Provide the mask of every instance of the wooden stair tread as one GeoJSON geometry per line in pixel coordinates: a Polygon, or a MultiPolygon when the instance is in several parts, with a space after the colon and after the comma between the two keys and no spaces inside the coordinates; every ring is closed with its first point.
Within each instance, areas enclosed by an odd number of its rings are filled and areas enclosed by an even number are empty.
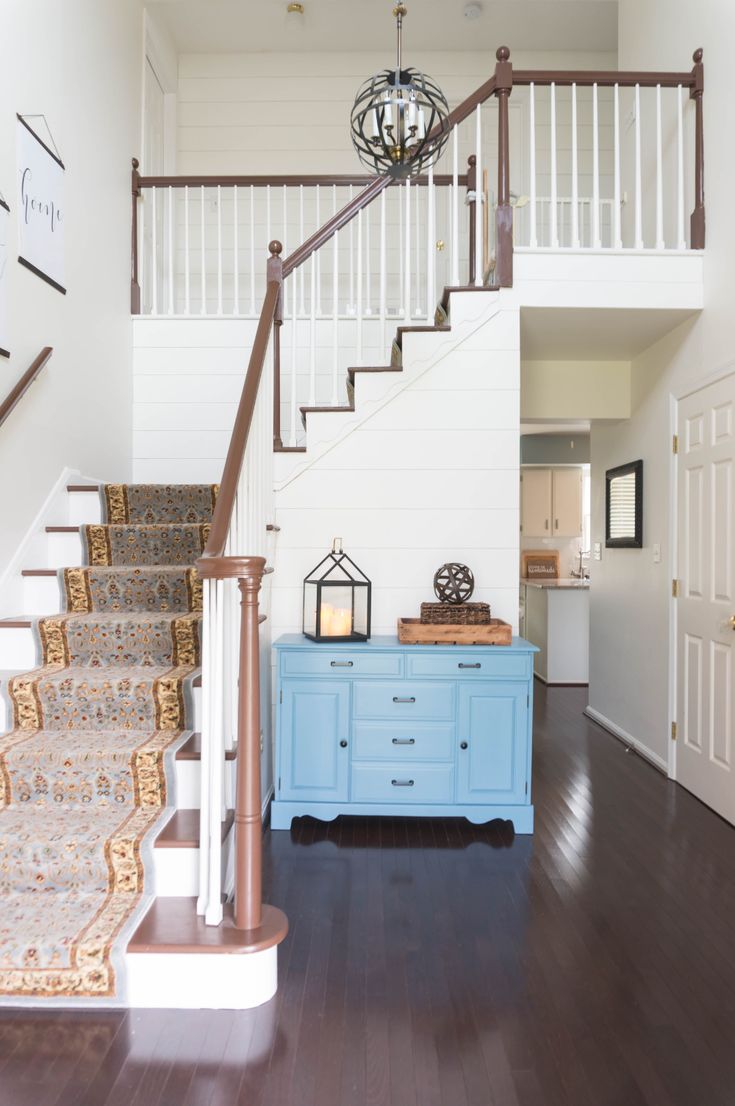
{"type": "MultiPolygon", "coordinates": [[[[198,848],[200,839],[200,809],[177,809],[174,814],[154,842],[154,848],[198,848]]],[[[222,824],[222,841],[224,842],[234,822],[234,811],[230,810],[222,824]]]]}
{"type": "Polygon", "coordinates": [[[443,309],[447,310],[451,293],[466,292],[495,292],[499,291],[499,286],[491,285],[484,286],[470,285],[460,285],[458,286],[446,286],[444,287],[440,303],[443,309]]]}
{"type": "Polygon", "coordinates": [[[306,428],[307,416],[311,413],[349,413],[354,412],[354,404],[344,406],[304,406],[300,407],[302,423],[306,428]]]}
{"type": "Polygon", "coordinates": [[[385,365],[383,366],[353,366],[348,368],[347,374],[350,384],[354,384],[355,375],[358,373],[393,373],[403,371],[395,365],[385,365]]]}
{"type": "MultiPolygon", "coordinates": [[[[191,736],[178,750],[176,754],[176,759],[183,761],[201,761],[201,732],[194,732],[191,736]]],[[[236,749],[225,751],[225,760],[235,760],[237,755],[236,749]]]]}
{"type": "Polygon", "coordinates": [[[56,577],[58,569],[24,569],[20,572],[22,576],[33,577],[56,577]]]}
{"type": "Polygon", "coordinates": [[[60,525],[50,525],[45,527],[45,532],[50,533],[79,533],[80,529],[80,526],[60,525]]]}
{"type": "Polygon", "coordinates": [[[99,493],[100,489],[97,485],[77,484],[68,484],[66,490],[69,492],[92,492],[99,493]]]}
{"type": "Polygon", "coordinates": [[[437,332],[437,333],[448,332],[451,330],[451,326],[447,324],[431,325],[433,324],[426,324],[422,325],[410,325],[398,327],[395,341],[400,349],[402,346],[403,335],[407,333],[414,333],[437,332]]]}
{"type": "Polygon", "coordinates": [[[209,926],[196,912],[196,899],[189,897],[162,897],[155,900],[128,944],[127,951],[131,953],[212,953],[245,954],[269,948],[283,940],[288,930],[288,923],[284,914],[275,907],[264,904],[262,908],[262,924],[257,930],[245,931],[234,928],[232,904],[224,904],[224,920],[220,926],[209,926]]]}
{"type": "Polygon", "coordinates": [[[306,446],[282,446],[274,446],[274,452],[279,453],[306,453],[306,446]]]}
{"type": "Polygon", "coordinates": [[[33,624],[32,620],[25,616],[17,616],[0,619],[0,628],[12,629],[25,628],[31,628],[33,624]]]}

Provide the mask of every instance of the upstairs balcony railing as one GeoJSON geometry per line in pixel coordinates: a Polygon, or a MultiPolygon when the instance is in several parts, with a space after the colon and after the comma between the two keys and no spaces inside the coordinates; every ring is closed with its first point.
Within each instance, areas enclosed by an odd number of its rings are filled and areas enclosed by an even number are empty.
{"type": "MultiPolygon", "coordinates": [[[[439,285],[435,245],[437,197],[443,187],[448,232],[450,285],[513,285],[514,215],[518,210],[515,248],[563,250],[677,250],[704,247],[704,217],[701,50],[696,52],[692,71],[684,73],[642,73],[513,71],[506,48],[499,49],[494,75],[450,113],[450,180],[429,174],[425,182],[395,186],[389,177],[376,177],[356,194],[354,182],[318,182],[320,188],[353,187],[353,196],[282,260],[282,241],[272,240],[263,266],[255,208],[246,207],[250,231],[244,234],[239,194],[233,191],[230,224],[224,218],[223,190],[250,188],[249,178],[222,178],[202,184],[198,178],[144,178],[133,170],[132,310],[174,315],[193,311],[194,238],[190,189],[217,189],[215,265],[209,256],[206,196],[199,217],[199,315],[238,315],[244,287],[252,300],[248,274],[264,273],[265,286],[207,547],[198,565],[204,581],[201,847],[199,910],[211,925],[222,920],[222,891],[235,889],[234,925],[249,934],[242,941],[254,950],[278,943],[287,924],[279,911],[261,904],[260,740],[270,705],[267,629],[260,631],[259,594],[266,573],[272,524],[273,446],[292,439],[298,400],[297,357],[291,358],[284,434],[280,351],[285,327],[295,351],[304,337],[310,353],[305,381],[309,399],[317,390],[316,334],[324,320],[331,329],[332,361],[342,372],[364,354],[365,329],[375,323],[366,265],[376,258],[373,228],[378,227],[378,322],[384,329],[392,307],[414,317],[414,201],[424,188],[425,296],[420,309],[432,318],[439,285]],[[236,856],[232,878],[222,881],[221,819],[225,803],[225,755],[237,745],[236,856]],[[511,150],[520,161],[527,152],[528,173],[511,192],[511,150]],[[516,135],[512,143],[509,103],[513,89],[528,90],[515,115],[516,135]],[[397,219],[404,210],[403,237],[388,233],[389,196],[397,219]],[[653,94],[653,136],[649,135],[643,95],[653,94]],[[612,120],[610,150],[603,134],[605,111],[612,120]],[[471,161],[464,181],[458,168],[469,147],[471,161]],[[138,215],[139,202],[147,210],[150,240],[138,215]],[[487,169],[497,173],[495,194],[485,185],[487,169]],[[560,120],[561,103],[568,103],[570,130],[560,120]],[[178,221],[174,192],[180,193],[184,222],[178,221]],[[632,93],[633,115],[627,113],[624,89],[632,93]],[[345,315],[354,337],[354,349],[342,324],[345,315]],[[686,95],[693,103],[693,118],[685,118],[686,95]],[[231,299],[226,299],[226,272],[231,276],[231,299]],[[540,112],[547,111],[548,128],[541,128],[540,112]],[[241,267],[243,249],[250,260],[250,269],[241,267]],[[156,206],[159,193],[167,197],[165,207],[156,206]],[[473,216],[483,195],[482,215],[473,216]],[[225,269],[226,241],[231,264],[225,269]]],[[[272,192],[265,191],[266,231],[278,228],[272,192]]],[[[296,189],[300,204],[303,180],[269,185],[296,189]]],[[[289,224],[290,241],[302,237],[289,224]]]]}

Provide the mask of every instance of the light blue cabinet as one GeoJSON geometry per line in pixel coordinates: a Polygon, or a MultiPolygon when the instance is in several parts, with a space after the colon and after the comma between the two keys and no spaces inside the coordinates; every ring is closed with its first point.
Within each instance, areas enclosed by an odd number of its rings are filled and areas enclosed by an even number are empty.
{"type": "Polygon", "coordinates": [[[294,817],[307,814],[328,821],[340,814],[374,815],[463,816],[478,824],[497,818],[511,820],[517,833],[533,832],[531,793],[532,671],[534,646],[517,637],[509,647],[402,646],[395,637],[375,637],[365,644],[316,644],[297,634],[284,636],[275,643],[277,661],[276,792],[271,811],[272,829],[287,829],[294,817]]]}

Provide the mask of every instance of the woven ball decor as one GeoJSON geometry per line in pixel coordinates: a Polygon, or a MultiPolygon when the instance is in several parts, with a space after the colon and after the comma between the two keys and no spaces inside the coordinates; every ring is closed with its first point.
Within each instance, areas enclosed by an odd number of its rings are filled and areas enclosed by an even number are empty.
{"type": "Polygon", "coordinates": [[[474,589],[474,577],[468,566],[457,563],[448,563],[441,566],[437,571],[434,577],[434,590],[438,599],[442,602],[459,605],[470,599],[474,589]]]}

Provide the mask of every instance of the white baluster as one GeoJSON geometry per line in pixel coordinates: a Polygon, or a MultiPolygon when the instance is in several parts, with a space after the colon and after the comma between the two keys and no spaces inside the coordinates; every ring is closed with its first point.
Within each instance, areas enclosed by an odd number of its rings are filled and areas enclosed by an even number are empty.
{"type": "Polygon", "coordinates": [[[427,255],[426,278],[427,312],[427,324],[432,322],[433,309],[435,309],[436,267],[436,218],[433,166],[428,169],[427,198],[427,255]]]}
{"type": "MultiPolygon", "coordinates": [[[[299,187],[299,243],[303,244],[305,237],[304,193],[304,187],[302,183],[299,187]]],[[[303,317],[306,313],[305,300],[305,272],[303,264],[298,271],[300,303],[300,313],[303,317]]]]}
{"type": "Polygon", "coordinates": [[[200,190],[200,207],[201,221],[200,234],[201,262],[200,285],[201,299],[200,314],[205,315],[207,310],[206,291],[206,254],[205,231],[205,190],[203,185],[200,190]]]}
{"type": "Polygon", "coordinates": [[[593,85],[593,184],[592,217],[593,222],[592,231],[593,248],[597,249],[601,248],[600,227],[600,193],[599,170],[599,122],[598,99],[598,86],[596,81],[593,85]]]}
{"type": "Polygon", "coordinates": [[[221,192],[221,186],[217,184],[217,197],[216,201],[217,207],[217,314],[222,316],[223,310],[223,270],[222,247],[221,192]]]}
{"type": "MultiPolygon", "coordinates": [[[[333,235],[333,266],[332,289],[332,383],[331,406],[337,406],[338,400],[339,348],[339,231],[333,235]]],[[[336,212],[336,186],[333,186],[333,205],[336,212]]]]}
{"type": "Polygon", "coordinates": [[[233,315],[239,315],[240,311],[239,294],[239,223],[238,200],[238,186],[234,184],[233,191],[233,315]]]}
{"type": "Polygon", "coordinates": [[[613,249],[622,249],[621,210],[621,177],[620,154],[620,121],[619,98],[619,86],[616,82],[614,86],[614,201],[612,239],[613,249]]]}
{"type": "Polygon", "coordinates": [[[212,689],[214,693],[212,698],[209,824],[210,852],[209,892],[204,922],[209,925],[220,925],[223,915],[221,896],[221,828],[223,801],[223,778],[224,756],[223,740],[224,708],[223,698],[224,672],[223,664],[224,658],[224,581],[216,580],[215,588],[214,630],[212,656],[212,689]]]}
{"type": "Polygon", "coordinates": [[[364,209],[365,229],[365,306],[364,313],[366,317],[372,315],[372,275],[371,252],[371,233],[370,220],[371,204],[364,209]]]}
{"type": "Polygon", "coordinates": [[[415,189],[414,202],[414,236],[415,258],[415,298],[414,315],[418,317],[422,314],[420,304],[422,289],[421,270],[421,215],[420,211],[421,203],[421,187],[417,184],[415,189]]]}
{"type": "Polygon", "coordinates": [[[184,259],[185,281],[185,313],[188,317],[190,313],[190,246],[189,237],[190,233],[189,220],[189,189],[186,185],[184,188],[184,259]]]}
{"type": "Polygon", "coordinates": [[[157,258],[157,223],[156,198],[157,191],[156,186],[152,186],[151,190],[152,204],[152,295],[151,306],[152,314],[156,315],[158,312],[158,281],[157,258]]]}
{"type": "Polygon", "coordinates": [[[578,134],[577,111],[577,88],[576,83],[572,83],[571,90],[571,118],[572,138],[571,215],[571,248],[577,251],[580,247],[579,222],[578,160],[578,134]]]}
{"type": "MultiPolygon", "coordinates": [[[[320,317],[322,313],[321,304],[321,251],[317,249],[316,254],[316,314],[320,317]]],[[[315,230],[319,229],[321,224],[320,207],[320,186],[318,183],[315,188],[315,230]]]]}
{"type": "Polygon", "coordinates": [[[268,244],[271,240],[271,187],[269,183],[266,186],[266,249],[268,244]]]}
{"type": "Polygon", "coordinates": [[[475,174],[476,187],[475,194],[475,286],[482,286],[484,281],[483,264],[483,193],[481,121],[481,106],[478,102],[475,113],[475,153],[476,157],[475,174]]]}
{"type": "Polygon", "coordinates": [[[170,185],[167,190],[168,194],[167,198],[168,202],[167,221],[168,225],[167,237],[168,255],[168,315],[174,315],[174,260],[173,237],[173,190],[170,185]]]}
{"type": "MultiPolygon", "coordinates": [[[[285,184],[282,187],[282,255],[285,259],[288,255],[287,243],[288,239],[288,190],[285,184]]],[[[289,282],[282,282],[281,293],[282,298],[281,303],[282,312],[284,316],[288,313],[287,288],[289,282]]]]}
{"type": "Polygon", "coordinates": [[[363,211],[359,211],[356,218],[357,257],[356,268],[357,292],[356,317],[356,361],[358,365],[362,365],[363,335],[363,245],[362,222],[363,211]]]}
{"type": "Polygon", "coordinates": [[[386,191],[382,190],[380,200],[380,259],[379,263],[380,273],[379,300],[380,326],[380,349],[384,350],[386,346],[387,288],[386,237],[386,191]]]}
{"type": "Polygon", "coordinates": [[[255,211],[254,186],[250,184],[250,202],[249,206],[250,224],[250,315],[255,316],[255,211]]]}
{"type": "Polygon", "coordinates": [[[529,246],[534,249],[538,247],[537,228],[537,200],[536,177],[536,138],[535,115],[535,84],[531,82],[529,88],[529,160],[530,182],[530,211],[529,215],[530,225],[529,246]]]}
{"type": "Polygon", "coordinates": [[[458,164],[458,126],[454,126],[452,133],[452,171],[451,204],[451,284],[455,287],[459,286],[459,205],[458,164]]]}
{"type": "Polygon", "coordinates": [[[550,85],[550,247],[559,248],[558,228],[557,195],[557,147],[556,124],[556,91],[555,84],[553,81],[550,85]]]}
{"type": "Polygon", "coordinates": [[[683,119],[682,86],[678,84],[677,89],[677,248],[681,250],[686,249],[686,243],[684,209],[684,157],[683,134],[683,119]]]}
{"type": "Polygon", "coordinates": [[[214,580],[206,578],[203,582],[202,638],[202,692],[201,755],[200,768],[201,778],[200,817],[199,884],[199,892],[197,902],[197,913],[204,916],[209,901],[210,887],[209,813],[211,796],[209,783],[211,770],[212,746],[211,692],[212,684],[212,665],[214,580]]]}
{"type": "Polygon", "coordinates": [[[309,406],[315,406],[316,402],[316,251],[311,254],[310,279],[310,302],[309,331],[309,406]]]}
{"type": "Polygon", "coordinates": [[[642,218],[642,184],[640,106],[640,86],[636,83],[635,88],[635,218],[635,249],[643,249],[642,218]]]}
{"type": "Polygon", "coordinates": [[[656,249],[663,250],[665,246],[663,226],[663,171],[661,97],[661,85],[657,83],[656,90],[656,249]]]}
{"type": "Polygon", "coordinates": [[[404,230],[405,234],[404,249],[404,312],[406,321],[410,322],[411,312],[411,188],[410,178],[406,178],[404,191],[405,195],[404,230]]]}
{"type": "Polygon", "coordinates": [[[147,268],[148,256],[145,248],[146,246],[145,230],[146,208],[147,207],[145,190],[141,190],[141,194],[139,204],[139,239],[138,248],[141,261],[139,276],[139,280],[141,301],[141,311],[145,314],[145,306],[146,302],[145,295],[148,285],[147,268]]]}
{"type": "MultiPolygon", "coordinates": [[[[349,225],[349,256],[348,260],[349,282],[349,301],[347,305],[347,314],[354,314],[355,310],[355,297],[354,293],[355,283],[354,244],[354,224],[355,220],[351,219],[349,225]]],[[[353,185],[349,184],[349,203],[353,198],[353,185]]]]}
{"type": "Polygon", "coordinates": [[[290,403],[290,428],[289,445],[293,447],[297,445],[297,413],[296,409],[297,401],[296,383],[297,361],[297,291],[295,285],[292,291],[292,311],[291,356],[290,403]]]}

